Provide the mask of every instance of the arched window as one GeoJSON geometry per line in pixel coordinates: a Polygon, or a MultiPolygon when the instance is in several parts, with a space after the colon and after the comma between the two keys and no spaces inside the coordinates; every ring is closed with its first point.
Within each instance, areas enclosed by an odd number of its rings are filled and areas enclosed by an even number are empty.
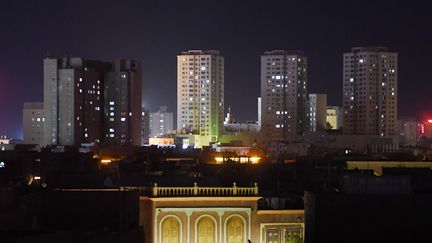
{"type": "Polygon", "coordinates": [[[244,243],[244,223],[242,219],[236,216],[229,219],[226,225],[226,238],[227,238],[226,242],[229,243],[244,243]]]}
{"type": "Polygon", "coordinates": [[[208,217],[203,217],[198,221],[198,225],[197,228],[198,232],[197,243],[215,243],[216,241],[216,234],[215,225],[213,221],[208,217]]]}
{"type": "Polygon", "coordinates": [[[163,221],[162,226],[162,243],[180,243],[180,224],[178,220],[176,218],[172,217],[168,217],[163,221]]]}

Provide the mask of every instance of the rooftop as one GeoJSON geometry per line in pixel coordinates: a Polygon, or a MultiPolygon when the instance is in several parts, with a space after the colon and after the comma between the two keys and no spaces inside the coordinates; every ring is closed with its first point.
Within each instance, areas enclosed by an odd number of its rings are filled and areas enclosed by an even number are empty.
{"type": "Polygon", "coordinates": [[[387,47],[353,47],[352,49],[351,47],[351,52],[386,52],[388,51],[387,47]]]}
{"type": "Polygon", "coordinates": [[[187,51],[183,51],[182,50],[181,55],[220,55],[220,52],[217,50],[189,50],[187,51]]]}
{"type": "Polygon", "coordinates": [[[269,51],[265,51],[263,55],[263,56],[280,55],[304,55],[304,52],[299,50],[273,50],[269,51]]]}

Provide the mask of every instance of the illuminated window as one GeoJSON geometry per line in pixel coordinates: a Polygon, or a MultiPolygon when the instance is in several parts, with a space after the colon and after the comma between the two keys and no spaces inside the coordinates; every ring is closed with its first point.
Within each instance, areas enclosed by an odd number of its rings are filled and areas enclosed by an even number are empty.
{"type": "Polygon", "coordinates": [[[226,238],[226,242],[229,243],[243,243],[244,241],[244,224],[242,220],[238,217],[233,217],[228,220],[226,227],[227,233],[226,238]]]}
{"type": "Polygon", "coordinates": [[[197,243],[215,243],[216,241],[216,234],[215,225],[213,221],[209,218],[207,217],[203,217],[205,218],[201,218],[198,222],[197,231],[198,229],[198,235],[197,239],[198,239],[197,243]]]}
{"type": "Polygon", "coordinates": [[[180,243],[180,224],[178,220],[173,217],[168,217],[170,218],[165,219],[162,224],[162,243],[180,243]]]}

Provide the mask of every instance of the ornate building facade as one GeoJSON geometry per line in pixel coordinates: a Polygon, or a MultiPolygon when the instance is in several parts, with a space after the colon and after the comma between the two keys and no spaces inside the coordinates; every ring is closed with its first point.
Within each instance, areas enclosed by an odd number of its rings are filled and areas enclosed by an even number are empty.
{"type": "Polygon", "coordinates": [[[140,197],[140,224],[144,227],[145,237],[145,242],[165,243],[237,243],[260,242],[284,243],[299,242],[304,242],[304,210],[258,210],[258,187],[237,187],[234,183],[233,187],[198,187],[196,184],[192,187],[153,187],[153,197],[140,197]]]}

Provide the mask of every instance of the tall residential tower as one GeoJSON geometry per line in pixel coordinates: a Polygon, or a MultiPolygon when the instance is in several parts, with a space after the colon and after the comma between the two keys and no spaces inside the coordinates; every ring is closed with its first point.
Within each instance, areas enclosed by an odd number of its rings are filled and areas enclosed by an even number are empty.
{"type": "Polygon", "coordinates": [[[195,134],[201,137],[201,145],[208,145],[208,142],[217,142],[223,131],[224,105],[224,59],[218,51],[212,50],[190,50],[183,52],[177,56],[177,130],[185,132],[195,134]]]}
{"type": "Polygon", "coordinates": [[[390,52],[384,47],[355,47],[349,52],[343,54],[343,114],[344,118],[343,125],[343,130],[344,134],[391,136],[396,135],[397,105],[397,81],[398,59],[397,53],[390,52]]]}
{"type": "Polygon", "coordinates": [[[65,57],[61,58],[44,58],[44,109],[45,117],[44,140],[44,145],[77,145],[84,143],[99,142],[103,132],[101,126],[103,119],[102,109],[104,75],[110,64],[104,63],[105,62],[84,60],[78,57],[65,57]]]}
{"type": "Polygon", "coordinates": [[[261,57],[261,135],[264,142],[267,143],[282,141],[288,141],[305,132],[307,127],[307,59],[303,52],[297,51],[274,50],[265,52],[261,57]]]}
{"type": "Polygon", "coordinates": [[[141,146],[142,140],[142,89],[142,79],[141,66],[137,61],[125,59],[117,60],[112,63],[112,69],[107,73],[105,85],[105,100],[104,104],[105,120],[105,144],[110,145],[126,145],[141,146]]]}

